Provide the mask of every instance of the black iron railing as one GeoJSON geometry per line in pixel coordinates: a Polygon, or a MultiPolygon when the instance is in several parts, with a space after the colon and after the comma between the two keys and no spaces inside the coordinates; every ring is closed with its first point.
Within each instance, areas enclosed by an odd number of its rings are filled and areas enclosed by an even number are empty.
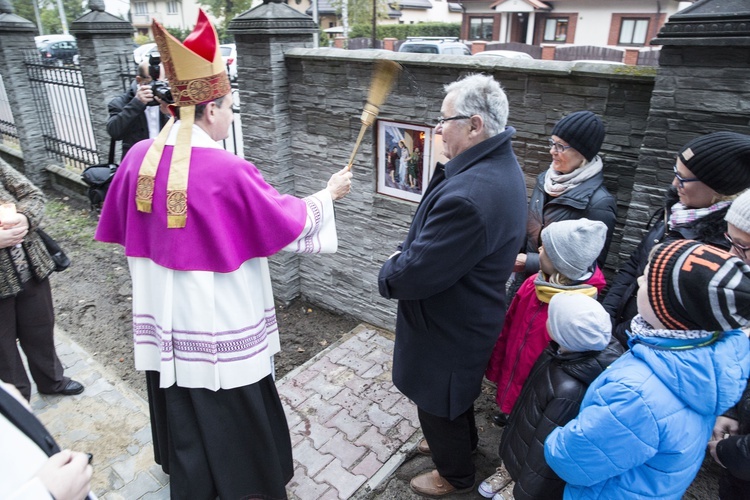
{"type": "Polygon", "coordinates": [[[78,66],[74,65],[58,67],[45,65],[37,52],[31,51],[25,55],[25,62],[33,94],[41,120],[42,132],[46,150],[69,169],[80,172],[88,165],[99,163],[86,95],[81,72],[78,66]]]}

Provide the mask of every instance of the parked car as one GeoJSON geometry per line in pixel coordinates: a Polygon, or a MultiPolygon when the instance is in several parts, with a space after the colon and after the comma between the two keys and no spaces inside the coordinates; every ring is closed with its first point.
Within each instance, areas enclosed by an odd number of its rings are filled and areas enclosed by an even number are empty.
{"type": "Polygon", "coordinates": [[[75,40],[62,40],[60,41],[50,41],[42,43],[39,50],[43,63],[47,65],[55,65],[60,66],[68,64],[75,64],[78,60],[78,50],[75,40]]]}
{"type": "Polygon", "coordinates": [[[475,53],[473,57],[496,57],[514,59],[534,59],[531,55],[527,53],[519,51],[507,50],[489,50],[475,53]]]}
{"type": "Polygon", "coordinates": [[[407,40],[399,47],[399,52],[414,53],[440,54],[463,55],[471,55],[470,49],[463,43],[458,41],[457,37],[407,37],[407,40]]]}
{"type": "Polygon", "coordinates": [[[158,48],[156,43],[146,43],[136,48],[133,52],[133,56],[135,64],[139,64],[142,62],[148,61],[150,55],[154,53],[158,54],[158,48]]]}
{"type": "Polygon", "coordinates": [[[44,46],[50,42],[63,41],[74,41],[76,40],[74,36],[67,34],[49,34],[47,35],[43,35],[35,36],[35,43],[38,50],[43,46],[44,46]]]}
{"type": "Polygon", "coordinates": [[[221,55],[223,59],[229,75],[231,81],[237,80],[237,57],[236,44],[221,44],[220,47],[221,55]]]}

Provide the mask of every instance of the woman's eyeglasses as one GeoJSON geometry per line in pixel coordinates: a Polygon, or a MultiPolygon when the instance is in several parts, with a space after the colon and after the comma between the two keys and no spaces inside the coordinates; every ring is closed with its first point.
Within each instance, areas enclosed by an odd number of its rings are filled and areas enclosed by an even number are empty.
{"type": "Polygon", "coordinates": [[[673,168],[675,178],[677,179],[680,189],[684,189],[686,183],[698,181],[701,180],[696,177],[688,178],[684,178],[679,175],[677,169],[677,165],[675,164],[673,168]]]}
{"type": "Polygon", "coordinates": [[[553,150],[558,153],[563,153],[568,149],[572,148],[572,146],[566,146],[561,143],[555,141],[551,139],[548,139],[549,147],[553,150]]]}
{"type": "Polygon", "coordinates": [[[744,260],[746,260],[746,252],[750,250],[750,247],[743,246],[734,241],[729,234],[725,232],[724,235],[725,238],[732,248],[734,248],[739,256],[744,260]]]}

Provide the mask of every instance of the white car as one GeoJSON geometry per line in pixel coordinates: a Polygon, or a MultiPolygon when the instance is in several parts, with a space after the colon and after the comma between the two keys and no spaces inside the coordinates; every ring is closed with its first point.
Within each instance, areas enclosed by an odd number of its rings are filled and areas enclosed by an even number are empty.
{"type": "Polygon", "coordinates": [[[407,40],[399,47],[399,52],[413,53],[434,54],[467,55],[471,55],[470,49],[463,43],[458,41],[457,37],[407,37],[407,40]]]}
{"type": "Polygon", "coordinates": [[[133,52],[133,56],[135,64],[139,64],[142,62],[147,62],[151,54],[154,53],[158,54],[158,48],[156,43],[146,43],[136,48],[133,52]]]}
{"type": "Polygon", "coordinates": [[[221,44],[220,47],[221,55],[223,59],[229,75],[231,81],[237,80],[237,53],[235,44],[221,44]]]}
{"type": "Polygon", "coordinates": [[[498,57],[516,59],[534,59],[531,55],[527,53],[519,51],[507,50],[490,50],[486,51],[478,52],[473,57],[498,57]]]}

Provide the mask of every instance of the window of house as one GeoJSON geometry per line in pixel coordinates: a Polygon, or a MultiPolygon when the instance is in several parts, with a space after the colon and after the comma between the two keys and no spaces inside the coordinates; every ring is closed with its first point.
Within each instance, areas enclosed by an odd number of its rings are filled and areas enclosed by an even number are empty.
{"type": "Polygon", "coordinates": [[[469,39],[474,40],[492,40],[494,28],[494,22],[493,18],[475,17],[471,17],[469,20],[469,39]]]}
{"type": "Polygon", "coordinates": [[[175,0],[171,0],[167,2],[167,13],[170,14],[177,14],[178,12],[178,7],[177,3],[179,3],[175,0]]]}
{"type": "Polygon", "coordinates": [[[135,15],[148,15],[148,13],[147,2],[143,1],[138,1],[140,2],[134,2],[134,9],[135,15]]]}
{"type": "Polygon", "coordinates": [[[646,41],[646,37],[648,32],[649,23],[649,19],[641,19],[623,18],[621,24],[618,44],[629,45],[644,45],[646,41]]]}
{"type": "Polygon", "coordinates": [[[567,40],[568,18],[549,18],[545,20],[545,25],[543,41],[546,42],[564,42],[567,40]]]}

